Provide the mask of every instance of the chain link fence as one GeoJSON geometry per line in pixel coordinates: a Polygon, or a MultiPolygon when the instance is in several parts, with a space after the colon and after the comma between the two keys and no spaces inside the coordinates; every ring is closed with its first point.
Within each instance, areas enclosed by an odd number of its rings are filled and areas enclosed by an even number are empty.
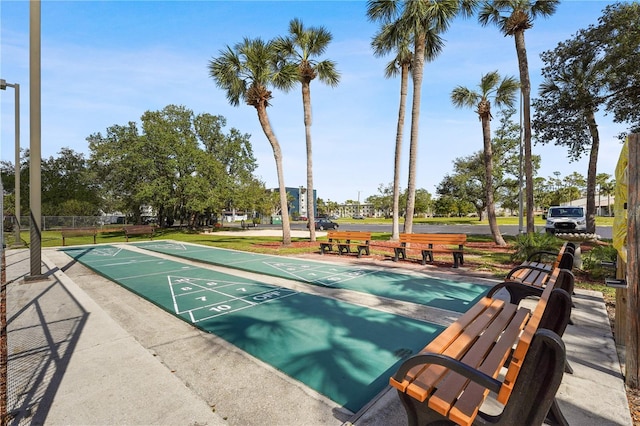
{"type": "MultiPolygon", "coordinates": [[[[120,215],[112,216],[43,216],[41,224],[42,231],[53,230],[65,228],[84,228],[91,227],[100,228],[125,224],[125,217],[120,215]]],[[[4,231],[9,232],[14,229],[15,220],[15,216],[5,216],[4,221],[4,231]]],[[[26,230],[30,228],[30,223],[29,216],[20,216],[20,230],[26,230]]]]}

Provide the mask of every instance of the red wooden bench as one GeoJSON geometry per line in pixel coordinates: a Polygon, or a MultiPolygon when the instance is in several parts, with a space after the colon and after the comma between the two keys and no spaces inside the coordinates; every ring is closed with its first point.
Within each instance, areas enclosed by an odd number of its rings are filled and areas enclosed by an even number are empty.
{"type": "Polygon", "coordinates": [[[423,265],[428,261],[433,262],[433,253],[451,253],[453,256],[454,268],[464,264],[464,245],[467,239],[466,234],[433,234],[411,233],[403,233],[399,235],[399,245],[394,248],[394,261],[398,261],[400,258],[407,259],[407,250],[419,250],[422,256],[421,261],[423,265]]]}

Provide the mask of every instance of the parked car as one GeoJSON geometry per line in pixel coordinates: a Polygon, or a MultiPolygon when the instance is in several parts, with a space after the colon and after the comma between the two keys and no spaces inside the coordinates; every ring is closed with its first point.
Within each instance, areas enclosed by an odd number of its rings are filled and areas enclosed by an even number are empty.
{"type": "MultiPolygon", "coordinates": [[[[325,218],[318,218],[316,219],[315,220],[315,229],[318,230],[332,229],[336,229],[340,226],[337,223],[325,218]]],[[[309,223],[307,223],[307,228],[309,228],[309,223]]]]}
{"type": "Polygon", "coordinates": [[[352,216],[353,219],[362,220],[366,219],[365,218],[363,215],[359,214],[356,214],[352,216]]]}
{"type": "Polygon", "coordinates": [[[543,219],[546,219],[545,229],[547,233],[551,234],[558,233],[582,233],[586,232],[586,219],[584,207],[568,206],[555,206],[549,208],[547,214],[543,215],[543,219]]]}

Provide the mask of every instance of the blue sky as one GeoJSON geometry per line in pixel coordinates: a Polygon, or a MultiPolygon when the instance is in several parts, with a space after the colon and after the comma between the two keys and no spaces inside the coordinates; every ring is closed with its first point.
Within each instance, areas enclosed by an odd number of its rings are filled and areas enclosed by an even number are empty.
{"type": "MultiPolygon", "coordinates": [[[[299,17],[306,26],[324,26],[334,37],[324,57],[335,61],[342,78],[335,89],[314,81],[311,87],[313,113],[314,185],[320,198],[338,201],[363,199],[378,192],[379,185],[392,182],[399,90],[399,79],[384,79],[384,68],[390,58],[374,58],[369,44],[378,26],[366,20],[366,1],[106,1],[42,1],[42,156],[56,156],[63,146],[88,155],[87,136],[130,121],[139,122],[144,111],[161,109],[170,104],[183,105],[195,112],[226,116],[228,132],[232,127],[249,134],[259,165],[256,174],[270,187],[278,186],[272,150],[257,120],[255,109],[245,105],[233,108],[208,74],[207,63],[228,45],[232,46],[246,37],[268,39],[287,34],[289,20],[299,17]]],[[[456,20],[444,37],[446,44],[438,59],[426,65],[422,97],[417,184],[434,195],[436,186],[452,168],[453,160],[482,149],[481,127],[474,110],[453,108],[449,95],[456,85],[476,88],[483,73],[498,70],[501,75],[519,76],[513,38],[503,37],[495,27],[481,27],[475,19],[456,20]]],[[[21,147],[29,147],[29,1],[1,1],[0,6],[1,39],[0,78],[21,85],[21,147]]],[[[554,16],[537,22],[525,33],[533,95],[537,94],[542,64],[538,55],[597,21],[608,1],[563,1],[554,16]]],[[[288,93],[276,91],[268,114],[283,151],[285,184],[294,187],[306,185],[306,156],[301,95],[299,87],[288,93]]],[[[534,145],[533,152],[543,157],[539,176],[550,177],[557,171],[563,176],[576,172],[587,175],[587,158],[569,164],[565,147],[534,145]]],[[[615,135],[626,129],[605,116],[598,116],[601,141],[598,172],[613,174],[621,146],[615,135]]],[[[14,161],[14,89],[8,88],[1,95],[1,160],[14,161]]],[[[410,118],[408,114],[403,146],[402,185],[406,187],[408,163],[410,118]]]]}

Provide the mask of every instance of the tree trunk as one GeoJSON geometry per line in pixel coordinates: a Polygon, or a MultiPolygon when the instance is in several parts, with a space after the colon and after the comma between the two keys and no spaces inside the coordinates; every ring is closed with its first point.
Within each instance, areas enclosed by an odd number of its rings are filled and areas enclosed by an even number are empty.
{"type": "Polygon", "coordinates": [[[485,174],[485,183],[487,214],[490,228],[494,241],[497,245],[503,247],[507,245],[501,234],[497,221],[495,210],[495,206],[493,190],[493,157],[491,141],[490,118],[490,113],[481,117],[483,134],[485,174]]]}
{"type": "Polygon", "coordinates": [[[533,209],[534,209],[534,203],[532,151],[531,115],[530,110],[530,82],[526,49],[525,45],[524,30],[514,33],[515,45],[518,59],[523,108],[524,146],[524,161],[526,194],[525,198],[526,210],[526,221],[527,233],[534,233],[535,229],[533,209]]]}
{"type": "Polygon", "coordinates": [[[401,87],[396,139],[394,163],[393,199],[392,220],[392,232],[391,241],[399,241],[399,220],[400,174],[403,134],[406,106],[406,101],[408,89],[409,65],[403,63],[401,73],[401,87]]]}
{"type": "Polygon", "coordinates": [[[592,141],[588,166],[587,183],[586,217],[587,223],[587,233],[596,233],[596,225],[595,221],[596,217],[595,196],[598,154],[599,150],[599,134],[595,117],[593,111],[589,111],[587,118],[592,141]]]}
{"type": "Polygon", "coordinates": [[[310,83],[306,80],[302,82],[302,94],[304,114],[305,135],[306,141],[307,167],[307,218],[309,226],[310,239],[311,243],[316,241],[315,224],[315,216],[313,190],[313,170],[312,147],[311,129],[312,119],[310,93],[310,83]]]}
{"type": "Polygon", "coordinates": [[[404,233],[412,233],[413,218],[415,207],[416,177],[418,140],[419,136],[419,125],[422,81],[423,79],[425,42],[424,36],[415,41],[415,48],[412,71],[413,81],[413,92],[411,122],[410,149],[409,158],[409,166],[407,196],[404,229],[404,233]]]}
{"type": "Polygon", "coordinates": [[[284,178],[282,162],[282,154],[280,146],[275,135],[272,130],[268,117],[265,106],[261,104],[256,107],[259,120],[263,130],[272,147],[277,171],[282,221],[283,240],[282,241],[283,245],[287,246],[291,244],[291,239],[290,222],[288,208],[286,189],[284,178]]]}

